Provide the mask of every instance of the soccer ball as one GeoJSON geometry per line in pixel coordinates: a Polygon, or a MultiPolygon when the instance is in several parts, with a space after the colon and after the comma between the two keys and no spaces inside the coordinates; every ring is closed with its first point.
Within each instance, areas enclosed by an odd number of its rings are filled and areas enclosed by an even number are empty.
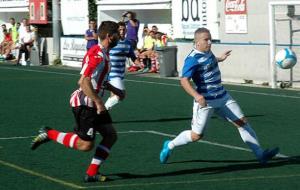
{"type": "Polygon", "coordinates": [[[293,67],[297,62],[297,58],[295,54],[292,50],[288,48],[283,48],[285,49],[282,49],[276,53],[275,59],[277,66],[283,69],[289,69],[293,67]]]}

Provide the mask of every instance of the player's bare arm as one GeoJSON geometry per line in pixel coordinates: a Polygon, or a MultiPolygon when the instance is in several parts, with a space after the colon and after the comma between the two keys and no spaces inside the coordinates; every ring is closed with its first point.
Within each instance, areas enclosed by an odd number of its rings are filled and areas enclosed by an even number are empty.
{"type": "Polygon", "coordinates": [[[229,50],[225,51],[220,57],[217,57],[218,62],[221,62],[227,59],[227,57],[231,55],[231,51],[233,50],[229,50]]]}
{"type": "Polygon", "coordinates": [[[193,97],[202,107],[206,107],[206,102],[205,98],[194,89],[189,79],[185,77],[183,77],[182,79],[181,77],[180,83],[181,81],[181,85],[187,93],[193,97]]]}
{"type": "Polygon", "coordinates": [[[97,109],[97,113],[100,114],[101,112],[106,110],[106,109],[103,102],[100,97],[99,97],[95,91],[92,86],[91,79],[92,78],[88,77],[84,76],[83,74],[78,82],[78,83],[83,91],[85,95],[86,95],[94,101],[96,105],[97,109]]]}

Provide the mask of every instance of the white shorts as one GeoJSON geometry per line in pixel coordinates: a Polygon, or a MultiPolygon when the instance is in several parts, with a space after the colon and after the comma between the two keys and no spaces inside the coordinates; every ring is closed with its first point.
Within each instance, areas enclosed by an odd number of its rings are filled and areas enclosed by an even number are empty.
{"type": "Polygon", "coordinates": [[[213,113],[215,113],[221,117],[229,121],[235,121],[244,117],[244,115],[239,106],[235,100],[233,100],[231,96],[227,94],[223,98],[216,100],[211,101],[207,101],[207,106],[205,107],[201,107],[198,102],[194,101],[193,110],[193,116],[191,125],[192,131],[198,134],[204,134],[206,127],[207,129],[209,119],[210,119],[213,113]]]}
{"type": "Polygon", "coordinates": [[[124,80],[118,77],[114,78],[111,78],[109,82],[111,85],[121,90],[125,90],[124,80]]]}

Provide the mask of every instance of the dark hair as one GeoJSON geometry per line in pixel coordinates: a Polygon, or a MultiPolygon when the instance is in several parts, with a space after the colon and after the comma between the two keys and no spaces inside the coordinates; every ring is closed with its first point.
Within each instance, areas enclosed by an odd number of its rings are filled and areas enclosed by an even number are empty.
{"type": "Polygon", "coordinates": [[[121,26],[127,27],[126,26],[125,22],[118,22],[118,26],[120,27],[121,26]]]}
{"type": "Polygon", "coordinates": [[[131,14],[131,18],[134,19],[136,19],[136,13],[131,11],[128,11],[126,15],[131,14]]]}
{"type": "Polygon", "coordinates": [[[117,23],[112,21],[102,21],[98,29],[98,33],[100,40],[104,40],[106,38],[107,34],[110,36],[112,36],[114,34],[118,34],[118,29],[119,27],[117,23]]]}
{"type": "Polygon", "coordinates": [[[14,21],[16,20],[12,17],[8,20],[12,20],[14,21]]]}
{"type": "Polygon", "coordinates": [[[92,22],[96,22],[96,20],[95,19],[91,19],[90,18],[89,23],[92,22]]]}

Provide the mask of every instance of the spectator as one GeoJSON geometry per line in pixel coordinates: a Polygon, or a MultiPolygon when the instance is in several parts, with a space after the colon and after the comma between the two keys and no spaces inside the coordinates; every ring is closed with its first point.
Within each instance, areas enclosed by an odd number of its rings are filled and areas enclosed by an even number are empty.
{"type": "Polygon", "coordinates": [[[17,61],[17,65],[20,65],[20,60],[22,56],[22,53],[25,53],[25,61],[29,61],[31,49],[33,45],[34,40],[34,34],[31,30],[29,25],[26,26],[26,31],[22,37],[21,36],[20,42],[21,46],[19,50],[19,53],[17,61]]]}
{"type": "MultiPolygon", "coordinates": [[[[16,50],[15,51],[14,54],[17,59],[18,59],[20,51],[19,50],[21,47],[21,39],[22,39],[25,34],[26,36],[27,31],[26,33],[26,26],[30,25],[29,24],[28,19],[24,18],[23,18],[21,23],[18,23],[17,23],[17,27],[19,35],[18,34],[18,39],[17,43],[15,43],[12,49],[16,50]],[[19,24],[19,27],[18,25],[19,24]]],[[[32,29],[31,26],[30,29],[32,29]]]]}
{"type": "Polygon", "coordinates": [[[4,35],[3,32],[5,28],[6,30],[6,25],[4,24],[1,25],[0,34],[0,44],[4,39],[4,35]]]}
{"type": "Polygon", "coordinates": [[[23,18],[19,28],[19,39],[22,35],[22,34],[26,33],[26,26],[29,25],[28,19],[24,18],[23,18]]]}
{"type": "Polygon", "coordinates": [[[152,65],[155,64],[154,55],[154,46],[156,41],[155,38],[155,33],[152,31],[150,31],[144,38],[144,44],[143,48],[138,56],[142,65],[144,66],[144,69],[140,71],[143,72],[147,72],[151,70],[151,72],[154,72],[154,70],[152,70],[152,65]]]}
{"type": "Polygon", "coordinates": [[[158,31],[158,27],[155,25],[154,24],[151,28],[152,31],[156,34],[158,31]]]}
{"type": "Polygon", "coordinates": [[[86,30],[85,34],[85,38],[87,41],[87,45],[86,47],[88,51],[92,46],[93,46],[98,44],[98,37],[96,29],[96,20],[92,19],[89,22],[89,28],[90,29],[86,30]]]}
{"type": "Polygon", "coordinates": [[[8,29],[4,29],[3,32],[4,39],[3,40],[0,45],[0,54],[1,54],[0,56],[5,59],[8,59],[11,52],[11,48],[13,44],[12,36],[11,35],[7,30],[8,29]]]}
{"type": "Polygon", "coordinates": [[[155,48],[159,48],[165,46],[165,45],[162,40],[162,37],[164,34],[160,32],[156,32],[155,37],[155,45],[154,43],[155,48]]]}
{"type": "Polygon", "coordinates": [[[139,60],[140,60],[139,64],[133,64],[128,68],[128,72],[134,72],[140,70],[140,69],[144,67],[142,67],[143,59],[141,58],[141,54],[139,54],[143,51],[144,47],[144,41],[146,36],[150,36],[149,35],[150,30],[149,30],[148,26],[145,26],[143,30],[142,38],[139,42],[139,45],[138,50],[136,54],[137,54],[139,60]]]}
{"type": "Polygon", "coordinates": [[[143,49],[144,43],[144,39],[146,35],[148,35],[150,30],[149,30],[148,26],[144,26],[141,38],[140,37],[137,45],[137,49],[138,51],[142,49],[143,49]]]}
{"type": "Polygon", "coordinates": [[[126,35],[126,39],[129,40],[134,50],[135,49],[137,48],[138,38],[138,32],[140,23],[139,20],[136,19],[136,13],[129,11],[127,12],[126,12],[122,15],[122,19],[123,23],[126,17],[129,19],[125,22],[126,24],[127,31],[126,35]]]}
{"type": "Polygon", "coordinates": [[[14,18],[10,18],[9,21],[11,25],[10,29],[9,30],[9,31],[11,34],[12,39],[15,45],[18,41],[19,37],[19,35],[17,25],[14,18]]]}

